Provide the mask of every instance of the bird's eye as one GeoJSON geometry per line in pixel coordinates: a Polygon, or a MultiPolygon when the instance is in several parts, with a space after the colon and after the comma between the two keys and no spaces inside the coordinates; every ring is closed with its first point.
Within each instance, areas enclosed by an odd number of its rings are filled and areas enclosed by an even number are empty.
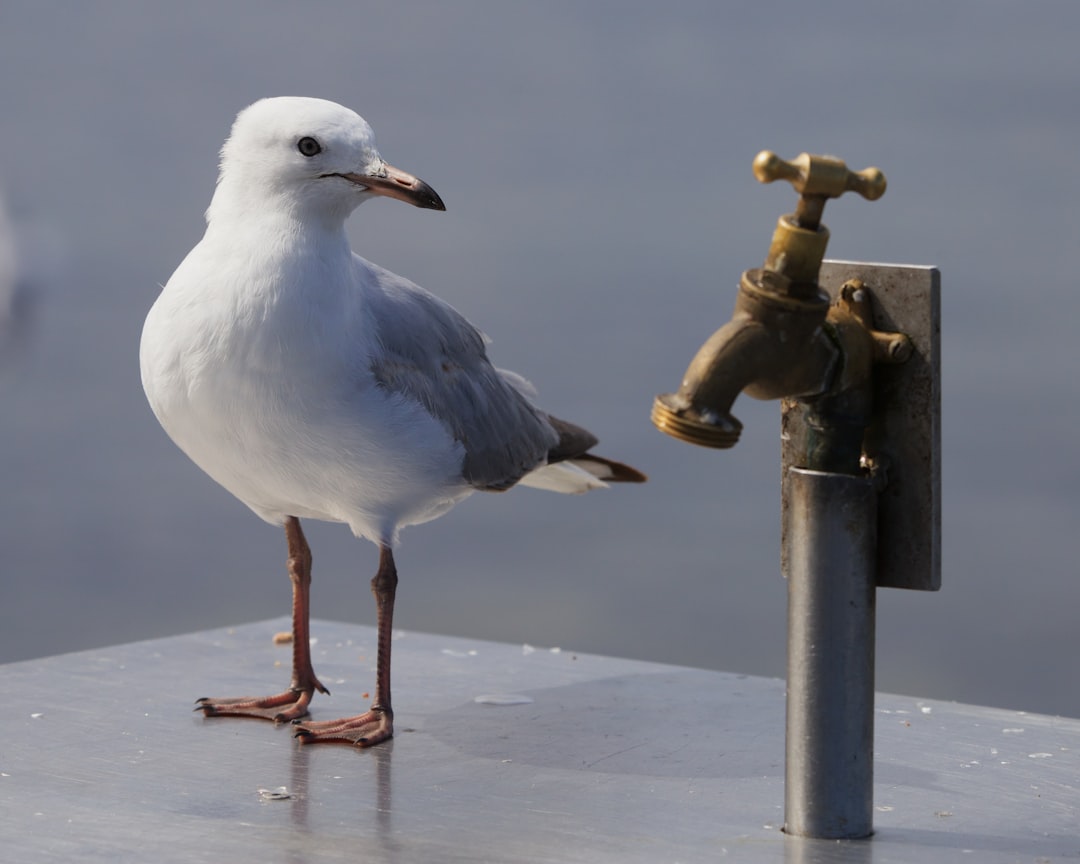
{"type": "Polygon", "coordinates": [[[317,140],[311,137],[303,137],[298,141],[297,146],[300,153],[306,157],[313,157],[322,151],[322,147],[317,140]]]}

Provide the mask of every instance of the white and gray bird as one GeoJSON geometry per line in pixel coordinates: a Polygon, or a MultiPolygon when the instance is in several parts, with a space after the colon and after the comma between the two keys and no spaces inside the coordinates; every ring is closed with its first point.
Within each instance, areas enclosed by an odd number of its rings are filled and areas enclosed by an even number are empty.
{"type": "Polygon", "coordinates": [[[321,99],[286,97],[260,100],[240,113],[222,150],[218,183],[206,216],[206,234],[177,268],[146,317],[140,348],[142,383],[151,407],[167,434],[196,464],[266,521],[285,526],[293,594],[293,674],[289,689],[273,697],[198,700],[204,714],[254,716],[281,722],[305,718],[314,690],[326,692],[312,669],[309,645],[309,596],[311,555],[298,520],[308,518],[348,524],[354,534],[378,544],[381,561],[371,585],[377,604],[378,654],[374,698],[368,712],[334,721],[297,723],[300,741],[345,741],[366,747],[393,736],[389,642],[397,576],[392,551],[401,528],[435,519],[474,491],[502,491],[519,484],[570,493],[646,478],[634,469],[587,452],[597,441],[588,431],[546,414],[535,405],[533,389],[522,377],[491,366],[482,334],[452,307],[410,282],[352,253],[344,223],[356,206],[375,196],[389,196],[428,210],[446,209],[428,184],[382,161],[369,125],[350,109],[321,99]]]}

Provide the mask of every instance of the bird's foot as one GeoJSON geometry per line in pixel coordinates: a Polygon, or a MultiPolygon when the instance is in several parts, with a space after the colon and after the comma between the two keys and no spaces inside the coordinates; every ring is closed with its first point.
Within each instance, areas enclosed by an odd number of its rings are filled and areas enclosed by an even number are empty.
{"type": "Polygon", "coordinates": [[[393,712],[388,708],[375,707],[361,715],[329,721],[310,722],[294,721],[295,729],[295,736],[302,744],[332,742],[347,743],[366,748],[390,739],[393,735],[393,712]]]}
{"type": "Polygon", "coordinates": [[[298,720],[308,715],[308,706],[316,689],[325,694],[330,692],[316,680],[309,687],[294,687],[274,696],[259,698],[248,697],[215,699],[206,697],[197,700],[196,710],[201,710],[206,717],[221,716],[238,716],[265,719],[280,723],[298,720]]]}

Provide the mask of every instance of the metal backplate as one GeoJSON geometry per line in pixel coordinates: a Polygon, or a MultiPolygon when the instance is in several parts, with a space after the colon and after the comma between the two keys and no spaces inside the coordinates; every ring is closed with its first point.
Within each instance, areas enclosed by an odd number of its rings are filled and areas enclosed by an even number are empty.
{"type": "MultiPolygon", "coordinates": [[[[839,261],[824,261],[818,282],[835,301],[842,283],[855,277],[864,281],[872,297],[874,328],[881,331],[902,332],[911,339],[915,351],[905,363],[876,365],[874,369],[874,418],[865,438],[864,453],[883,474],[884,484],[878,504],[877,582],[878,586],[938,591],[941,580],[940,353],[940,272],[934,267],[839,261]]],[[[797,452],[806,452],[800,445],[807,431],[803,416],[806,406],[795,400],[782,400],[782,495],[786,509],[788,473],[797,452]]],[[[787,537],[782,544],[782,570],[788,574],[787,537]]]]}

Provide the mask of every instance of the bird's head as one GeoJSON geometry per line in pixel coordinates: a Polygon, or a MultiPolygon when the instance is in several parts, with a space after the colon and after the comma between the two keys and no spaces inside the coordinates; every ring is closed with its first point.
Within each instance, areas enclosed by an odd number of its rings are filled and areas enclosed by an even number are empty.
{"type": "Polygon", "coordinates": [[[342,106],[320,98],[278,97],[260,100],[240,112],[222,149],[218,187],[207,215],[209,220],[222,210],[260,211],[286,209],[303,215],[342,220],[364,200],[377,195],[391,197],[424,209],[446,210],[441,198],[426,182],[385,162],[378,152],[371,127],[361,116],[342,106]]]}

